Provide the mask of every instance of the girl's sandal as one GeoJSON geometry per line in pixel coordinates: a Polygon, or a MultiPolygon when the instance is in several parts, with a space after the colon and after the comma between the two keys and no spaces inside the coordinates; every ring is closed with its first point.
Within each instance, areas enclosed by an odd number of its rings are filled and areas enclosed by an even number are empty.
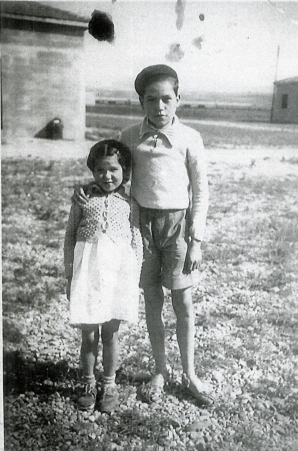
{"type": "Polygon", "coordinates": [[[194,382],[189,379],[186,375],[187,374],[183,374],[182,377],[182,385],[198,402],[201,406],[210,406],[215,403],[214,402],[214,398],[208,393],[203,389],[204,384],[199,381],[199,379],[197,379],[197,380],[202,387],[202,389],[198,389],[198,388],[194,382]]]}

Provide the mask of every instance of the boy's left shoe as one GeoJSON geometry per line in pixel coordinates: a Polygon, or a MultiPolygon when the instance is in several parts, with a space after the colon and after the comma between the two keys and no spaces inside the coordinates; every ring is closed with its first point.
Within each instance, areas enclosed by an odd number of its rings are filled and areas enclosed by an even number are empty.
{"type": "Polygon", "coordinates": [[[201,406],[210,406],[215,403],[214,402],[214,398],[211,396],[210,391],[210,387],[202,382],[195,376],[192,378],[188,378],[185,373],[182,376],[182,383],[183,387],[187,389],[190,394],[196,399],[201,406]]]}
{"type": "Polygon", "coordinates": [[[139,388],[137,392],[137,394],[138,398],[145,402],[149,404],[156,403],[160,402],[162,400],[164,393],[164,386],[166,382],[164,377],[162,374],[158,374],[153,376],[150,382],[146,384],[142,384],[139,388]]]}

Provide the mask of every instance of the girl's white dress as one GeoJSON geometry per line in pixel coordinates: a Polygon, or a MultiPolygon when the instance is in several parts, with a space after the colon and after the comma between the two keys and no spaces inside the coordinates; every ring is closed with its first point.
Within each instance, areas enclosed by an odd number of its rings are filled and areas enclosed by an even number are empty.
{"type": "Polygon", "coordinates": [[[139,288],[139,282],[142,254],[142,241],[138,226],[139,218],[137,204],[128,197],[123,190],[107,195],[103,195],[99,187],[94,183],[89,185],[90,201],[82,208],[74,204],[71,209],[65,240],[64,248],[66,277],[72,277],[70,299],[70,323],[74,325],[103,323],[112,319],[116,319],[137,322],[138,318],[139,288]]]}

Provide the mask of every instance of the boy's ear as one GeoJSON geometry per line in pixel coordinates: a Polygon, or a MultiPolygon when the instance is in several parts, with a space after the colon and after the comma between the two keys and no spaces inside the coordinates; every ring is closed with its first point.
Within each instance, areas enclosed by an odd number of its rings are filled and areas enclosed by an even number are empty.
{"type": "Polygon", "coordinates": [[[143,109],[143,97],[139,96],[139,100],[140,104],[142,107],[143,109]]]}
{"type": "Polygon", "coordinates": [[[177,100],[177,107],[181,106],[180,105],[181,97],[180,93],[178,93],[176,98],[177,100]]]}

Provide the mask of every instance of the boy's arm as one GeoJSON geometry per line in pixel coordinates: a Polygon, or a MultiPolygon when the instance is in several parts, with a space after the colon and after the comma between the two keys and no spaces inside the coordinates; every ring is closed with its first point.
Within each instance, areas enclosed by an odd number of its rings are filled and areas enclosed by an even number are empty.
{"type": "Polygon", "coordinates": [[[66,231],[64,243],[64,258],[65,274],[66,278],[71,278],[73,273],[73,269],[74,247],[75,249],[77,231],[82,215],[82,211],[80,207],[76,204],[72,204],[68,221],[66,231]]]}
{"type": "Polygon", "coordinates": [[[141,269],[143,257],[143,246],[142,237],[140,231],[140,230],[139,207],[137,203],[134,199],[131,199],[131,209],[130,220],[132,236],[132,240],[131,244],[134,251],[136,255],[139,267],[141,269]]]}
{"type": "Polygon", "coordinates": [[[71,201],[79,206],[81,206],[85,205],[88,201],[89,200],[85,193],[86,193],[88,186],[89,185],[85,185],[77,184],[74,187],[74,191],[72,197],[71,196],[71,201]]]}
{"type": "Polygon", "coordinates": [[[191,194],[192,195],[190,209],[190,226],[189,235],[192,240],[201,241],[203,240],[204,236],[209,200],[209,196],[207,172],[207,166],[205,156],[205,152],[202,139],[199,134],[199,139],[196,147],[189,148],[188,153],[188,172],[190,180],[191,194]]]}

